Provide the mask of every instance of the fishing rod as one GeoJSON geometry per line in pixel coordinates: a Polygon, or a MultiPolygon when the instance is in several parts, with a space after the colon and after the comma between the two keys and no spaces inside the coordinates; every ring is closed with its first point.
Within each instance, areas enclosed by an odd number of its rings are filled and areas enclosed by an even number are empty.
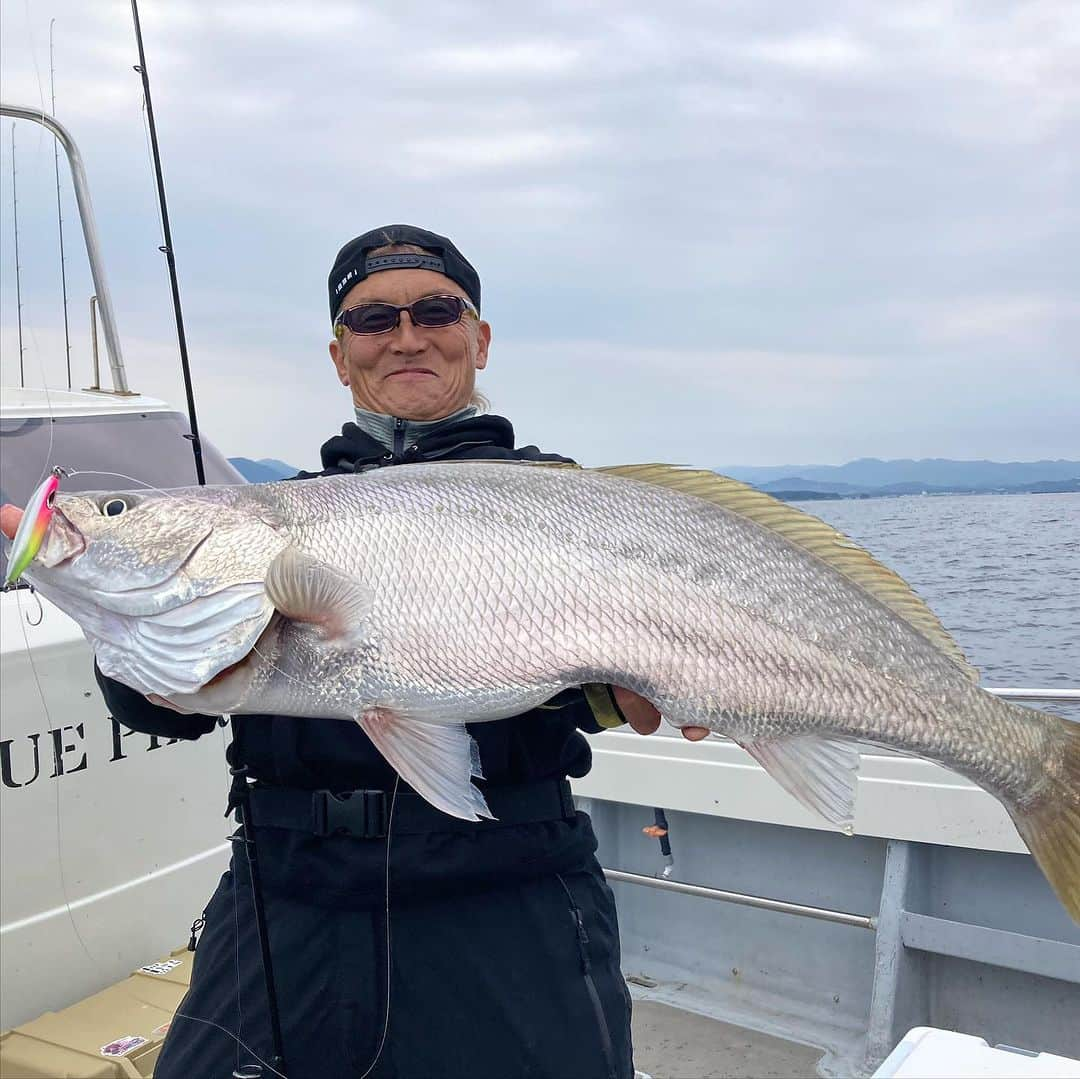
{"type": "Polygon", "coordinates": [[[181,363],[183,373],[189,418],[190,434],[198,484],[206,485],[202,449],[198,428],[193,387],[190,370],[167,204],[151,96],[150,85],[136,0],[131,0],[135,32],[140,62],[133,68],[141,77],[149,129],[164,243],[158,249],[165,255],[169,273],[181,363]]]}
{"type": "MultiPolygon", "coordinates": [[[[68,299],[67,290],[62,209],[58,152],[60,147],[54,138],[54,163],[61,277],[62,288],[66,357],[67,381],[68,390],[72,390],[71,353],[68,313],[68,299]]],[[[50,19],[49,33],[51,114],[56,116],[55,76],[53,30],[56,19],[50,19]]]]}
{"type": "Polygon", "coordinates": [[[17,301],[17,314],[19,357],[20,387],[25,388],[23,331],[22,326],[21,271],[19,256],[19,241],[16,178],[15,143],[15,125],[13,121],[11,131],[11,165],[14,230],[15,266],[17,301]]]}

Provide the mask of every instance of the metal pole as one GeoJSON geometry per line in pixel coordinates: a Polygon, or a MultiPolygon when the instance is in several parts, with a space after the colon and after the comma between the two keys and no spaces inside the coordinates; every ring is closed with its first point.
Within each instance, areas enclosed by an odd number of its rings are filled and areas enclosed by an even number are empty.
{"type": "Polygon", "coordinates": [[[1005,687],[987,687],[987,692],[1004,699],[1067,703],[1080,703],[1080,690],[1019,688],[1005,687]]]}
{"type": "Polygon", "coordinates": [[[153,159],[159,202],[164,243],[160,249],[165,255],[169,272],[180,355],[185,385],[192,445],[198,484],[205,485],[202,450],[198,429],[194,396],[189,364],[172,240],[149,82],[137,5],[137,0],[131,0],[135,32],[140,62],[135,68],[141,77],[149,127],[153,159]]]}
{"type": "Polygon", "coordinates": [[[72,174],[73,187],[80,216],[95,293],[98,297],[106,346],[109,355],[114,391],[120,395],[130,395],[112,305],[85,172],[79,151],[70,133],[53,117],[40,109],[0,103],[0,115],[29,120],[45,127],[60,141],[67,155],[72,174]]]}
{"type": "Polygon", "coordinates": [[[609,881],[633,884],[705,898],[795,915],[872,930],[876,930],[876,918],[739,893],[605,868],[603,872],[609,881]]]}
{"type": "Polygon", "coordinates": [[[21,292],[21,280],[19,252],[17,200],[15,149],[15,126],[13,122],[11,133],[12,186],[14,229],[15,265],[16,275],[18,340],[19,352],[20,386],[25,388],[24,357],[24,349],[21,313],[22,309],[21,292]]]}
{"type": "Polygon", "coordinates": [[[96,309],[97,305],[97,296],[90,296],[90,327],[92,350],[92,361],[93,381],[89,389],[100,393],[100,372],[97,325],[96,309]]]}
{"type": "MultiPolygon", "coordinates": [[[[54,142],[54,165],[56,189],[61,278],[62,288],[68,390],[72,389],[71,354],[68,313],[68,300],[66,284],[66,274],[61,196],[59,172],[59,146],[54,142]]],[[[54,52],[53,41],[53,29],[55,21],[54,17],[50,22],[50,85],[52,114],[56,114],[54,52]]],[[[95,374],[95,384],[99,384],[99,379],[95,374]]]]}

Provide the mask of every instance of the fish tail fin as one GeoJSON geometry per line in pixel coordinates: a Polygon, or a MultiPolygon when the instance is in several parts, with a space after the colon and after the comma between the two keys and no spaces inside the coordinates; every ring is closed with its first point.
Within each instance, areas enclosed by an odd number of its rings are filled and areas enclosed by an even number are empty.
{"type": "Polygon", "coordinates": [[[1060,718],[1061,728],[1061,753],[1057,766],[1050,766],[1049,789],[1043,790],[1037,803],[1025,808],[1014,806],[1009,810],[1018,830],[1054,891],[1075,922],[1080,923],[1080,725],[1060,718]]]}

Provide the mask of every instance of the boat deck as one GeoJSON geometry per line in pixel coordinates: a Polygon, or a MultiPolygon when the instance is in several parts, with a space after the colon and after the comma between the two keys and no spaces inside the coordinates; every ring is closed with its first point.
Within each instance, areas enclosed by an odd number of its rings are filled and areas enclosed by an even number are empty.
{"type": "Polygon", "coordinates": [[[821,1050],[673,1007],[659,1002],[635,999],[633,1007],[633,1029],[636,1069],[656,1079],[713,1079],[717,1077],[754,1077],[758,1079],[806,1079],[817,1076],[816,1065],[823,1054],[821,1050]]]}

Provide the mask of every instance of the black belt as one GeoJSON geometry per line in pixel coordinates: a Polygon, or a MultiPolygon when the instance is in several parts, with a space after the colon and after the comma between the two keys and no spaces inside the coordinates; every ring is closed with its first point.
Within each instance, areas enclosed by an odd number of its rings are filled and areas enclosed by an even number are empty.
{"type": "MultiPolygon", "coordinates": [[[[386,836],[391,804],[390,792],[379,790],[360,790],[335,793],[328,790],[307,791],[293,788],[253,787],[247,792],[254,826],[289,829],[323,837],[341,834],[364,839],[380,838],[386,836]]],[[[418,834],[430,832],[473,832],[494,827],[573,818],[576,812],[569,783],[565,780],[547,780],[530,784],[487,789],[484,793],[495,820],[465,821],[445,814],[411,791],[399,791],[393,805],[392,830],[394,834],[418,834]]]]}

